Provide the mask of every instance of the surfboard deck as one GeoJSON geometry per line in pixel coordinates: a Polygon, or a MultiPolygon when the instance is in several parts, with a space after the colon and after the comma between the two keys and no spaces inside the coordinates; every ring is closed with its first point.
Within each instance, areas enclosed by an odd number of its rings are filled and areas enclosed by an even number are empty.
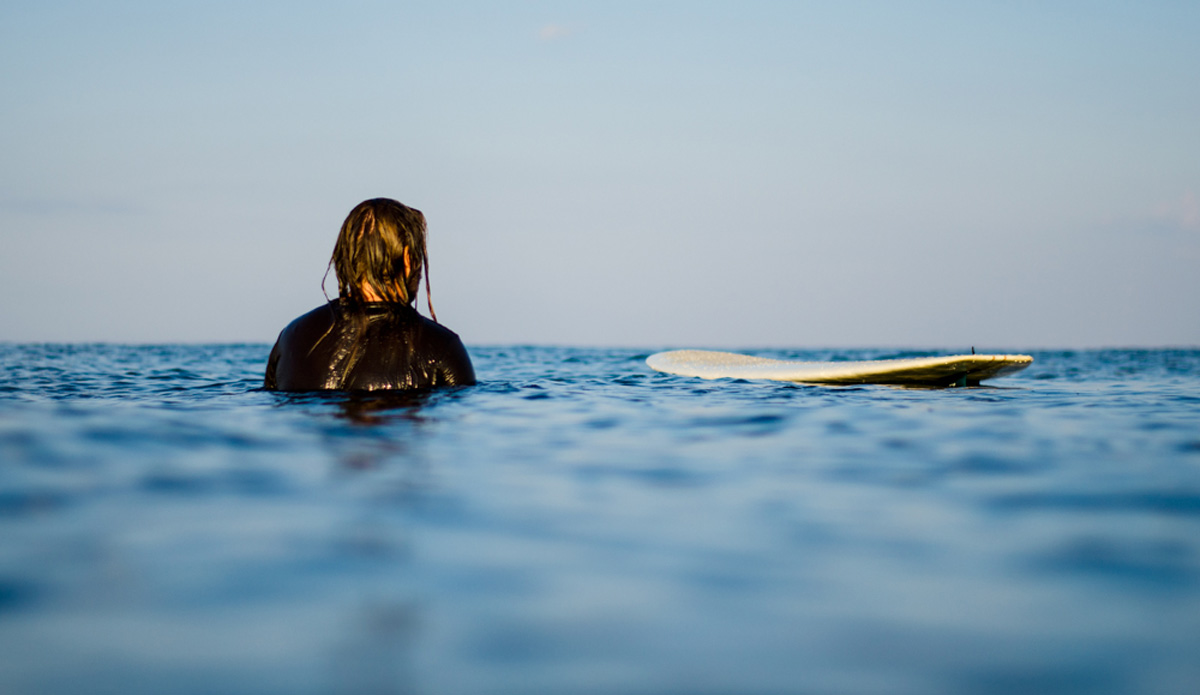
{"type": "Polygon", "coordinates": [[[880,384],[941,387],[978,385],[981,381],[1018,372],[1030,365],[1034,359],[1028,355],[979,354],[861,361],[827,362],[781,360],[724,352],[697,350],[677,350],[657,353],[646,359],[647,365],[657,371],[678,375],[711,379],[725,378],[771,380],[820,384],[880,384]]]}

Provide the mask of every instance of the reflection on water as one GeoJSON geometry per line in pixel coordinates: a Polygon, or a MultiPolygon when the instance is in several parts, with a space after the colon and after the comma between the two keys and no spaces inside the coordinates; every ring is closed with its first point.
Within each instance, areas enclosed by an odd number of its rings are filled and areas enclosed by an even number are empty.
{"type": "Polygon", "coordinates": [[[331,406],[342,417],[358,425],[382,425],[399,420],[419,421],[422,407],[443,397],[446,392],[427,390],[411,392],[382,392],[326,393],[317,392],[297,393],[269,392],[279,401],[280,406],[302,409],[306,406],[331,406]]]}
{"type": "MultiPolygon", "coordinates": [[[[1191,693],[1200,678],[1200,352],[1183,350],[1041,353],[1026,372],[982,388],[935,390],[691,380],[650,372],[640,351],[516,347],[473,350],[480,386],[414,394],[279,394],[258,390],[267,346],[7,346],[0,355],[0,692],[439,693],[526,692],[968,692],[1191,693]]],[[[898,352],[764,351],[788,359],[865,359],[898,352]]]]}
{"type": "Polygon", "coordinates": [[[422,408],[442,394],[429,391],[409,393],[364,393],[342,394],[303,393],[295,394],[273,393],[280,407],[309,412],[314,418],[314,426],[332,457],[348,470],[367,470],[381,467],[390,461],[410,461],[409,450],[419,442],[424,421],[421,412],[422,408]],[[337,419],[330,422],[323,421],[330,415],[337,419]]]}

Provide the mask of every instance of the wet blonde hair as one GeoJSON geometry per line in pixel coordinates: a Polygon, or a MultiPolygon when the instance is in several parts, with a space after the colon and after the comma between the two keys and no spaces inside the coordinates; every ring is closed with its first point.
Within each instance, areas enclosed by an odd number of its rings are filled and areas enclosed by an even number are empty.
{"type": "Polygon", "coordinates": [[[340,297],[359,303],[365,303],[364,287],[369,288],[374,295],[387,302],[410,305],[414,303],[423,270],[430,316],[437,321],[431,302],[426,241],[426,222],[421,212],[388,198],[377,198],[363,201],[351,211],[341,227],[329,265],[336,274],[340,297]],[[405,252],[409,260],[407,272],[405,266],[405,252]]]}

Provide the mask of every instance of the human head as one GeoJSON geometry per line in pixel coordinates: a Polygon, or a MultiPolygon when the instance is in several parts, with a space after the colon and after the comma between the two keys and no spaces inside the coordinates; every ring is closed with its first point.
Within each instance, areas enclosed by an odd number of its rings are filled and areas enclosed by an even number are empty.
{"type": "Polygon", "coordinates": [[[385,301],[406,304],[414,304],[423,268],[426,274],[427,299],[429,290],[425,219],[421,212],[388,198],[377,198],[362,202],[349,213],[340,230],[330,263],[337,277],[340,297],[365,302],[371,294],[385,301]]]}

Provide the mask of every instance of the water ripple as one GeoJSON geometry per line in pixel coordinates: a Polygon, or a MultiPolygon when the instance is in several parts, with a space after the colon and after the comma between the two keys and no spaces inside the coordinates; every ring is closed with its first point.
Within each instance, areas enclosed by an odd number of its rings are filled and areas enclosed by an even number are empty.
{"type": "MultiPolygon", "coordinates": [[[[153,693],[185,686],[198,692],[355,691],[347,674],[389,673],[405,664],[413,682],[386,682],[380,692],[1148,692],[1192,692],[1200,676],[1200,350],[1040,351],[1029,370],[982,388],[926,389],[690,379],[651,372],[643,362],[651,350],[506,346],[470,348],[480,385],[413,394],[280,394],[260,390],[268,345],[0,345],[0,691],[153,693]]],[[[768,358],[857,360],[939,352],[930,350],[755,350],[768,358]]]]}

